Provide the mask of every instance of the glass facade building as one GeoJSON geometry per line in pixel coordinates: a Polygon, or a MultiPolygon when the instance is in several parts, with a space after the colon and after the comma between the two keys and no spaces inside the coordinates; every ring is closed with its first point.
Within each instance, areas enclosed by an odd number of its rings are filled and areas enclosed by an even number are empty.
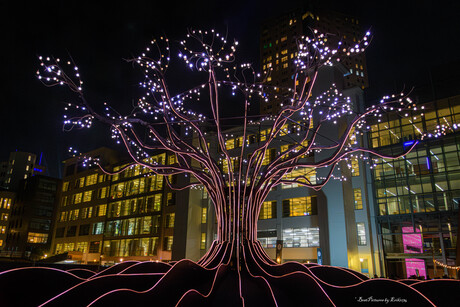
{"type": "Polygon", "coordinates": [[[407,117],[400,117],[395,114],[386,116],[371,126],[370,143],[372,147],[383,153],[397,155],[412,145],[415,139],[419,139],[424,130],[432,135],[423,141],[404,157],[395,160],[377,159],[372,169],[381,257],[388,276],[409,277],[414,274],[432,277],[446,275],[455,276],[455,271],[442,268],[439,263],[455,267],[458,224],[458,204],[460,200],[460,136],[457,131],[457,125],[460,121],[460,96],[454,96],[423,105],[421,111],[409,113],[407,117]],[[434,265],[436,260],[439,265],[434,265]]]}

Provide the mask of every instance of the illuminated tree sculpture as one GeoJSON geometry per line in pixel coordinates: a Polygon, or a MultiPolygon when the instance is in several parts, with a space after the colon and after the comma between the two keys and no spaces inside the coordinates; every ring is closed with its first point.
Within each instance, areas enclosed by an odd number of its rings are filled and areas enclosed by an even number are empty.
{"type": "MultiPolygon", "coordinates": [[[[124,145],[135,163],[147,168],[156,174],[164,175],[169,186],[178,190],[199,186],[205,187],[214,205],[217,219],[217,239],[198,264],[208,269],[214,269],[224,265],[235,268],[241,281],[242,270],[253,276],[276,275],[268,272],[267,266],[276,267],[266,254],[257,240],[257,222],[262,203],[271,189],[277,185],[293,183],[318,190],[332,178],[344,179],[333,170],[354,158],[367,159],[372,164],[372,157],[397,158],[396,156],[383,156],[373,150],[361,146],[356,137],[369,129],[366,121],[388,111],[397,112],[414,106],[410,99],[404,95],[384,97],[379,104],[369,107],[360,114],[356,113],[351,100],[339,93],[334,86],[322,95],[313,98],[312,93],[320,68],[326,65],[335,65],[342,58],[362,52],[368,44],[370,37],[368,32],[354,47],[343,47],[341,43],[331,46],[326,36],[315,32],[311,36],[298,38],[298,52],[294,61],[296,69],[292,81],[292,88],[277,89],[266,82],[270,75],[270,70],[258,75],[250,64],[235,64],[237,42],[228,42],[226,37],[214,31],[189,30],[185,40],[179,42],[179,52],[174,54],[194,73],[180,75],[181,84],[193,82],[200,83],[185,92],[173,93],[168,85],[166,74],[172,57],[168,38],[154,39],[142,55],[129,61],[141,67],[145,77],[139,86],[146,91],[129,114],[119,115],[110,105],[97,106],[86,99],[79,71],[73,62],[64,63],[58,59],[42,57],[38,77],[46,86],[65,85],[78,95],[78,100],[68,104],[65,128],[89,127],[94,119],[111,126],[114,138],[124,145]],[[264,100],[278,99],[282,107],[276,116],[249,116],[249,106],[255,99],[264,100]],[[223,102],[242,106],[241,117],[231,119],[241,127],[237,132],[228,133],[230,120],[222,115],[223,102]],[[327,175],[314,181],[308,176],[287,176],[297,168],[305,168],[314,171],[322,169],[327,175]],[[169,180],[169,176],[181,174],[191,177],[188,185],[178,186],[169,180]],[[160,151],[175,157],[173,164],[148,158],[160,151]],[[334,141],[325,136],[330,128],[340,132],[339,138],[334,141]],[[201,114],[192,110],[194,104],[201,105],[208,103],[208,109],[201,114]],[[279,147],[280,142],[291,145],[279,147]],[[262,127],[263,133],[254,134],[262,127]],[[321,152],[322,159],[314,158],[321,152]],[[231,98],[223,99],[228,93],[231,98]],[[273,147],[282,148],[274,151],[273,147]]],[[[401,156],[417,146],[415,141],[401,156]]],[[[240,282],[239,293],[243,296],[240,282]]],[[[297,267],[294,271],[304,270],[297,267]]]]}

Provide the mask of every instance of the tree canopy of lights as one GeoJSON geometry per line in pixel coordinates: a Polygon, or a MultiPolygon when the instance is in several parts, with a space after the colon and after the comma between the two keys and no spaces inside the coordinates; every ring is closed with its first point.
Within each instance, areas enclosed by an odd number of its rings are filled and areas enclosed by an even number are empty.
{"type": "Polygon", "coordinates": [[[215,208],[218,228],[216,240],[209,251],[198,263],[205,267],[212,267],[219,263],[232,263],[238,267],[243,266],[241,259],[249,256],[268,261],[257,239],[257,220],[264,200],[274,187],[281,184],[295,184],[318,190],[331,179],[346,180],[337,169],[350,164],[351,159],[367,160],[371,165],[376,157],[391,159],[401,157],[417,145],[417,140],[398,156],[385,156],[374,150],[363,146],[357,139],[369,129],[369,120],[378,119],[385,112],[395,112],[402,115],[407,108],[417,109],[414,103],[404,94],[383,97],[379,104],[369,107],[360,113],[356,112],[351,99],[340,93],[334,85],[321,95],[312,96],[312,92],[321,66],[335,65],[342,59],[364,51],[370,40],[370,32],[352,47],[343,47],[339,40],[333,47],[326,36],[315,31],[308,37],[299,37],[297,41],[298,51],[294,60],[295,70],[292,80],[292,87],[282,89],[283,95],[273,86],[266,84],[272,70],[257,73],[250,63],[236,63],[238,43],[215,31],[188,30],[186,37],[173,47],[165,36],[152,41],[142,54],[129,60],[141,69],[144,76],[138,87],[144,91],[129,114],[120,114],[108,103],[98,104],[87,99],[79,69],[74,62],[51,57],[40,57],[40,67],[36,75],[47,86],[64,85],[76,94],[76,99],[65,108],[64,125],[65,129],[90,128],[94,119],[111,126],[112,138],[125,147],[133,162],[150,170],[152,174],[163,175],[171,189],[205,188],[215,208]],[[198,83],[186,91],[172,92],[168,83],[168,69],[171,61],[182,61],[189,73],[181,75],[182,79],[198,83]],[[241,102],[241,110],[238,127],[229,129],[229,119],[220,111],[227,95],[241,102]],[[263,102],[278,99],[282,106],[277,115],[250,116],[249,112],[250,104],[257,100],[263,102]],[[336,129],[346,123],[336,140],[325,137],[328,129],[336,129]],[[190,178],[186,184],[178,185],[170,179],[172,175],[182,175],[190,178]],[[155,161],[149,157],[164,151],[169,158],[164,161],[155,161]],[[207,104],[207,113],[197,113],[194,104],[207,104]],[[300,168],[308,170],[297,176],[289,176],[293,171],[300,168]],[[313,180],[308,173],[316,174],[320,169],[324,175],[313,180]],[[248,253],[242,253],[245,245],[249,248],[248,253]],[[314,158],[321,154],[321,159],[314,158]]]}

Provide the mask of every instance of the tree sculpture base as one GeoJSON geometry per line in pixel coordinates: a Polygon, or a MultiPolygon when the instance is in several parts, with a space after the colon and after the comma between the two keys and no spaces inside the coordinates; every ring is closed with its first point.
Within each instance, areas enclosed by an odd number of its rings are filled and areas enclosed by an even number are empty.
{"type": "Polygon", "coordinates": [[[98,273],[82,269],[74,269],[66,271],[51,268],[33,267],[10,270],[0,273],[0,292],[3,306],[119,306],[124,305],[191,306],[342,306],[376,304],[389,305],[393,304],[411,306],[442,306],[455,305],[460,298],[460,280],[432,280],[428,281],[408,280],[370,279],[359,273],[344,268],[292,262],[279,265],[269,259],[258,242],[246,242],[240,246],[241,260],[239,264],[232,263],[232,245],[228,242],[214,243],[205,257],[197,263],[189,260],[182,260],[173,264],[129,261],[118,264],[98,273]]]}

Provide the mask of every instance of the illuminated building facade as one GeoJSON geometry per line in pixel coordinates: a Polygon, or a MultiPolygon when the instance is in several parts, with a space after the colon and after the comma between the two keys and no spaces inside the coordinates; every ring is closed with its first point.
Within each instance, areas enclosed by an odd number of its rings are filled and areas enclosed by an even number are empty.
{"type": "MultiPolygon", "coordinates": [[[[110,177],[105,174],[97,167],[85,167],[80,159],[77,157],[64,161],[64,176],[61,190],[59,196],[59,205],[57,209],[53,239],[52,253],[59,254],[66,252],[71,260],[85,263],[92,262],[99,262],[101,254],[104,227],[107,211],[107,206],[109,197],[110,181],[110,177]]],[[[102,165],[108,165],[116,163],[119,159],[117,153],[107,148],[101,148],[90,152],[88,154],[101,160],[102,165]]]]}
{"type": "Polygon", "coordinates": [[[404,157],[393,161],[377,159],[372,171],[375,193],[379,243],[382,262],[387,276],[409,277],[413,275],[427,276],[432,277],[446,275],[455,277],[456,271],[442,267],[458,265],[457,252],[458,224],[458,204],[460,200],[460,137],[457,131],[457,126],[460,122],[460,95],[439,99],[423,104],[423,115],[415,113],[408,117],[403,118],[387,116],[371,126],[370,141],[371,146],[387,153],[403,149],[413,143],[424,130],[438,136],[423,141],[411,152],[404,157]],[[434,265],[435,260],[438,264],[434,265]]]}
{"type": "MultiPolygon", "coordinates": [[[[103,264],[111,264],[126,260],[153,261],[165,261],[178,260],[186,257],[197,260],[203,255],[206,247],[211,242],[206,238],[207,232],[206,226],[207,209],[202,209],[203,203],[206,207],[208,202],[203,200],[202,190],[173,191],[169,188],[164,177],[153,173],[138,165],[124,169],[127,165],[116,152],[106,148],[101,148],[86,154],[90,156],[99,158],[105,168],[118,173],[114,175],[107,175],[97,167],[83,167],[81,158],[74,158],[65,161],[65,176],[63,182],[53,241],[53,253],[58,254],[67,252],[72,261],[87,263],[101,262],[103,264]]],[[[167,156],[164,152],[148,158],[161,163],[175,164],[175,156],[167,156]]],[[[171,183],[186,179],[181,177],[171,176],[169,179],[171,183]]]]}
{"type": "MultiPolygon", "coordinates": [[[[327,39],[335,49],[340,38],[342,47],[347,48],[355,45],[362,37],[364,33],[359,24],[359,20],[354,17],[331,11],[322,11],[314,12],[303,10],[296,10],[269,20],[263,23],[261,27],[260,47],[261,71],[269,74],[265,83],[276,87],[274,94],[285,95],[286,89],[292,87],[295,66],[293,62],[297,54],[297,39],[301,36],[312,36],[311,29],[315,29],[322,33],[328,33],[333,34],[327,39]]],[[[344,88],[358,87],[363,89],[368,87],[368,81],[365,54],[358,54],[343,60],[342,64],[345,69],[344,76],[344,88]]],[[[273,99],[260,102],[260,114],[277,114],[282,103],[281,99],[273,99]]]]}

